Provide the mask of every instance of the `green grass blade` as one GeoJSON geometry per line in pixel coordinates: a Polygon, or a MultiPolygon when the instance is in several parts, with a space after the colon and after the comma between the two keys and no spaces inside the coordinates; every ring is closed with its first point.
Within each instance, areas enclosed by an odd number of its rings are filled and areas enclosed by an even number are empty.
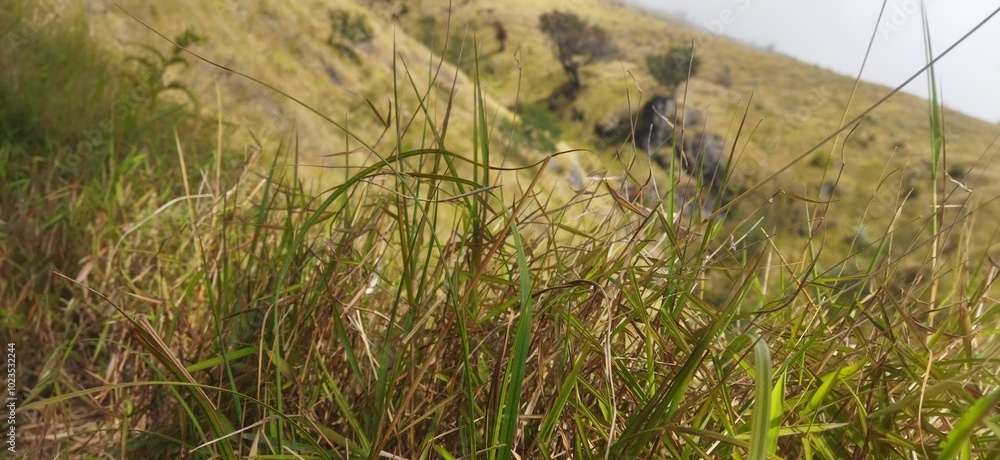
{"type": "Polygon", "coordinates": [[[751,439],[749,453],[750,460],[764,460],[767,456],[769,448],[772,442],[770,426],[772,405],[771,400],[772,389],[771,384],[771,358],[767,343],[762,339],[758,339],[754,345],[755,373],[755,397],[753,413],[751,421],[751,439]]]}
{"type": "Polygon", "coordinates": [[[532,313],[531,280],[522,240],[516,222],[512,221],[510,227],[517,261],[518,275],[520,282],[520,317],[511,355],[507,370],[506,379],[509,383],[504,410],[502,417],[499,441],[505,446],[499,450],[498,459],[503,460],[509,460],[513,451],[513,445],[517,427],[517,423],[520,412],[521,392],[531,338],[532,322],[532,313]]]}
{"type": "MultiPolygon", "coordinates": [[[[942,451],[938,459],[949,459],[954,458],[969,447],[969,439],[975,428],[981,424],[983,420],[993,412],[995,407],[1000,403],[1000,390],[996,390],[991,393],[978,399],[972,406],[968,408],[949,433],[941,445],[942,451]]],[[[994,436],[1000,435],[994,432],[994,436]]]]}
{"type": "Polygon", "coordinates": [[[553,430],[560,419],[564,408],[573,391],[576,387],[577,379],[585,361],[581,355],[576,361],[573,368],[565,378],[553,405],[547,409],[548,411],[540,426],[539,431],[538,441],[540,445],[547,445],[551,437],[553,430]]]}
{"type": "Polygon", "coordinates": [[[821,378],[821,384],[809,400],[802,414],[810,414],[817,410],[823,403],[837,385],[845,379],[855,374],[863,368],[867,363],[866,358],[828,373],[821,378]]]}
{"type": "Polygon", "coordinates": [[[257,353],[258,349],[256,346],[249,346],[240,349],[234,350],[223,355],[218,355],[208,359],[186,366],[186,370],[191,373],[214,367],[224,363],[224,360],[234,361],[249,355],[257,353]]]}
{"type": "MultiPolygon", "coordinates": [[[[735,316],[742,297],[752,286],[753,276],[763,259],[757,258],[754,262],[743,267],[742,277],[737,285],[733,287],[725,304],[725,309],[719,312],[708,325],[699,332],[700,339],[696,343],[673,379],[664,388],[658,388],[655,396],[644,406],[630,418],[624,431],[612,446],[611,453],[617,456],[634,456],[645,445],[649,443],[659,427],[664,425],[674,416],[685,393],[708,352],[710,346],[717,338],[720,332],[731,323],[735,316]]],[[[713,309],[696,296],[686,296],[688,301],[707,311],[713,309]]]]}
{"type": "Polygon", "coordinates": [[[768,453],[773,454],[777,453],[777,445],[781,430],[781,425],[784,413],[784,402],[786,375],[786,371],[781,370],[778,377],[771,394],[771,401],[769,431],[768,436],[768,453]]]}

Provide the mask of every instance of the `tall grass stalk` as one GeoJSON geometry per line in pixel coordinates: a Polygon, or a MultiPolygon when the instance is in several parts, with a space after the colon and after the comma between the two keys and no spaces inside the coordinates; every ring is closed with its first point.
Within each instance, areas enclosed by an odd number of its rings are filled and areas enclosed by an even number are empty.
{"type": "Polygon", "coordinates": [[[939,280],[938,274],[941,240],[940,228],[941,220],[944,210],[940,203],[940,195],[944,184],[943,165],[945,161],[944,150],[944,123],[935,70],[933,63],[933,50],[929,22],[925,4],[921,1],[921,14],[925,53],[929,66],[927,73],[929,101],[930,167],[931,191],[932,195],[931,216],[931,232],[932,238],[930,275],[932,279],[930,287],[930,298],[931,312],[929,318],[932,325],[937,315],[939,280]]]}

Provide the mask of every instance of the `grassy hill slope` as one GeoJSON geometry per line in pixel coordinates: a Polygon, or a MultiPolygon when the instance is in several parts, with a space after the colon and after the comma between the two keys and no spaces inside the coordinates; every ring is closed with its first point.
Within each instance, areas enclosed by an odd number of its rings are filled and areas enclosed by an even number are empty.
{"type": "MultiPolygon", "coordinates": [[[[473,76],[477,63],[491,124],[493,141],[501,154],[514,153],[515,164],[531,163],[555,149],[581,148],[596,151],[597,156],[583,154],[555,159],[560,176],[600,173],[618,177],[626,163],[640,179],[648,172],[648,162],[629,145],[605,142],[593,133],[600,120],[637,107],[663,91],[647,73],[645,56],[694,39],[704,69],[675,95],[687,110],[705,111],[708,130],[726,137],[738,160],[732,171],[735,188],[746,189],[784,166],[887,93],[889,88],[862,82],[851,100],[854,80],[796,60],[691,29],[649,13],[598,0],[574,1],[573,13],[608,30],[622,58],[589,64],[583,68],[584,89],[575,102],[561,109],[556,122],[545,119],[540,129],[553,129],[563,143],[526,145],[511,135],[509,120],[516,114],[545,113],[546,99],[566,81],[550,44],[538,29],[538,16],[560,5],[517,0],[500,7],[488,3],[439,1],[397,2],[372,0],[367,2],[320,1],[279,8],[233,3],[212,7],[182,2],[153,7],[140,2],[119,4],[170,38],[190,29],[209,37],[206,43],[191,48],[216,62],[244,71],[297,97],[365,139],[385,139],[380,119],[390,114],[386,95],[397,93],[400,113],[411,118],[420,110],[405,76],[406,72],[425,93],[429,75],[437,77],[426,104],[440,125],[447,107],[455,114],[447,119],[454,132],[471,133],[473,76]],[[499,51],[492,25],[499,20],[509,35],[504,53],[499,51]],[[365,29],[363,42],[351,43],[352,27],[365,29]],[[336,14],[349,16],[364,26],[334,20],[336,14]],[[401,58],[395,61],[398,89],[393,88],[394,52],[401,58]],[[452,98],[454,67],[460,68],[452,98]],[[745,116],[746,124],[740,132],[738,121],[745,116]]],[[[776,232],[815,224],[798,202],[768,202],[779,189],[817,199],[824,181],[837,182],[836,200],[825,213],[832,255],[850,251],[850,242],[859,231],[878,233],[887,228],[901,206],[903,223],[928,215],[930,142],[927,101],[901,93],[873,111],[849,136],[841,136],[737,204],[737,217],[768,216],[763,226],[776,232]]],[[[305,163],[336,167],[344,157],[329,155],[362,147],[336,127],[287,100],[241,78],[200,63],[177,76],[203,101],[214,101],[216,84],[222,96],[224,114],[240,126],[284,134],[294,124],[305,163]]],[[[992,198],[1000,196],[1000,181],[988,166],[995,151],[996,125],[946,110],[947,169],[973,193],[953,184],[946,184],[951,214],[985,205],[984,214],[996,213],[992,198]]],[[[116,8],[106,7],[92,18],[93,30],[128,55],[136,52],[135,44],[167,45],[116,8]]],[[[976,232],[972,240],[977,253],[987,249],[991,232],[976,232]]],[[[662,195],[676,179],[653,167],[662,195]]],[[[471,135],[454,136],[454,150],[471,151],[471,135]]],[[[306,175],[326,177],[329,172],[305,167],[306,175]]],[[[790,241],[800,244],[805,236],[792,234],[790,241]]],[[[916,238],[920,231],[912,228],[905,237],[916,238]]]]}

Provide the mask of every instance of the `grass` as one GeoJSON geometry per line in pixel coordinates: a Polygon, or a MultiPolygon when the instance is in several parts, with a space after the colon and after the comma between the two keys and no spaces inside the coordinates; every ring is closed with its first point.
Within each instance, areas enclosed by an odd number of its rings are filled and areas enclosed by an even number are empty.
{"type": "MultiPolygon", "coordinates": [[[[224,117],[206,120],[181,91],[132,99],[149,68],[107,60],[88,42],[80,17],[67,17],[66,26],[37,32],[21,53],[2,55],[2,96],[0,298],[6,306],[1,327],[19,346],[17,457],[286,458],[898,458],[931,457],[995,458],[1000,451],[998,306],[993,291],[998,268],[970,243],[984,220],[976,205],[903,220],[909,207],[956,203],[957,185],[903,201],[908,189],[888,163],[878,173],[878,187],[857,202],[887,218],[848,220],[859,229],[845,244],[825,245],[840,234],[814,222],[820,205],[830,220],[840,208],[788,190],[756,205],[745,195],[733,220],[676,218],[667,204],[647,207],[630,203],[606,181],[592,180],[565,199],[548,192],[558,178],[550,163],[591,153],[567,150],[533,160],[504,154],[519,127],[491,110],[485,83],[474,77],[470,100],[469,130],[453,120],[453,100],[436,95],[455,75],[417,77],[411,64],[394,59],[389,112],[373,101],[363,116],[383,121],[384,136],[371,140],[345,120],[330,118],[346,139],[325,187],[312,187],[301,164],[313,156],[291,133],[276,150],[242,154],[224,117]]],[[[944,157],[924,180],[944,184],[944,157]]]]}

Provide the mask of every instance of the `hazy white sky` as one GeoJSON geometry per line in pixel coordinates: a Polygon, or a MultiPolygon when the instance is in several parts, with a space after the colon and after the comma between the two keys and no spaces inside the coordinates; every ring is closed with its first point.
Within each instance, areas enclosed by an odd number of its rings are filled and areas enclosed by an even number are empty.
{"type": "MultiPolygon", "coordinates": [[[[882,5],[881,0],[625,0],[631,3],[673,14],[706,29],[762,46],[772,46],[777,51],[854,77],[859,71],[882,5]]],[[[947,106],[992,122],[1000,122],[1000,15],[998,15],[937,64],[936,71],[947,106]]],[[[894,87],[903,82],[926,63],[923,41],[919,0],[888,0],[863,77],[866,80],[894,87]]],[[[926,0],[934,52],[938,55],[1000,6],[1000,0],[926,0]]],[[[927,79],[922,76],[908,86],[905,91],[927,97],[927,79]]]]}

